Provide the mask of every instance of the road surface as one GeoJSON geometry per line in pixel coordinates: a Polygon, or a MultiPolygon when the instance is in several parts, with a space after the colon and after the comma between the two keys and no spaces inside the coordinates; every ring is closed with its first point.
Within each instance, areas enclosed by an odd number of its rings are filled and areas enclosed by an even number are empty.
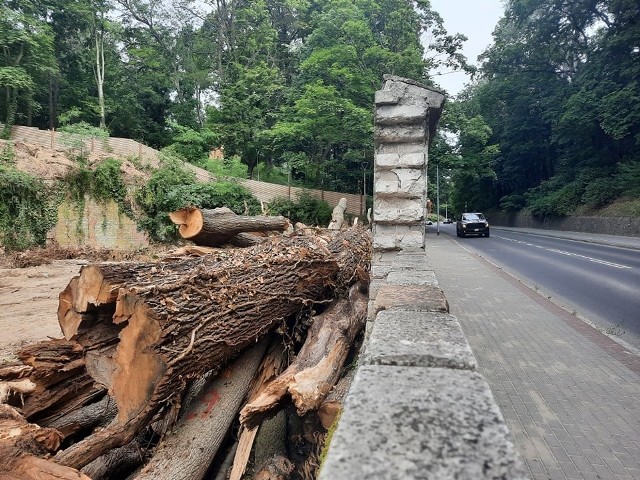
{"type": "MultiPolygon", "coordinates": [[[[636,250],[519,232],[512,229],[504,230],[494,227],[489,238],[479,237],[457,238],[458,243],[492,262],[573,313],[597,326],[608,334],[616,336],[640,350],[640,251],[636,250]]],[[[440,224],[440,233],[455,238],[455,225],[440,224]]]]}

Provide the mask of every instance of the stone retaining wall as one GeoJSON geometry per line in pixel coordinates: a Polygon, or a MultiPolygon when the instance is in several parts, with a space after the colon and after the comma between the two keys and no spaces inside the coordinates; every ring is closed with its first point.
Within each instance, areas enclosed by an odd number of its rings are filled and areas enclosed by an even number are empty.
{"type": "Polygon", "coordinates": [[[368,316],[363,352],[320,474],[319,480],[394,479],[523,479],[527,477],[503,417],[486,381],[478,372],[476,360],[456,318],[449,314],[448,303],[424,252],[427,148],[444,100],[443,94],[410,80],[388,77],[382,91],[376,93],[376,147],[374,247],[368,316]]]}
{"type": "Polygon", "coordinates": [[[562,218],[541,220],[528,213],[520,213],[499,212],[490,214],[490,223],[499,226],[566,231],[640,237],[640,217],[633,218],[625,217],[598,217],[574,216],[562,218]]]}

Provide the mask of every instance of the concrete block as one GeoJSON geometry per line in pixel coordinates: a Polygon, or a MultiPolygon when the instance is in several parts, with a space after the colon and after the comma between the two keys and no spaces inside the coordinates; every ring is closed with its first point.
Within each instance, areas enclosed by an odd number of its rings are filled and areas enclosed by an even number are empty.
{"type": "Polygon", "coordinates": [[[377,265],[391,265],[397,256],[397,252],[387,252],[377,251],[379,252],[374,251],[372,258],[372,264],[377,265]]]}
{"type": "Polygon", "coordinates": [[[381,143],[417,143],[422,141],[425,146],[428,133],[425,125],[417,124],[412,124],[410,125],[376,125],[375,130],[375,134],[376,142],[381,143]]]}
{"type": "Polygon", "coordinates": [[[369,285],[369,294],[370,298],[374,298],[378,296],[377,295],[380,289],[387,284],[385,279],[372,279],[369,285]]]}
{"type": "Polygon", "coordinates": [[[424,237],[422,232],[418,231],[416,232],[409,232],[403,235],[377,235],[374,237],[373,244],[374,251],[399,251],[405,248],[421,248],[424,244],[424,237]]]}
{"type": "Polygon", "coordinates": [[[410,199],[402,198],[380,198],[376,195],[374,198],[373,213],[375,223],[382,223],[405,224],[418,223],[424,220],[425,207],[422,198],[414,198],[410,199]]]}
{"type": "Polygon", "coordinates": [[[400,101],[400,97],[396,91],[383,90],[375,91],[374,103],[375,101],[376,106],[381,105],[395,105],[400,101]]]}
{"type": "Polygon", "coordinates": [[[375,119],[376,123],[380,125],[420,124],[426,121],[427,113],[427,107],[424,105],[391,105],[377,104],[375,119]]]}
{"type": "Polygon", "coordinates": [[[386,143],[376,142],[375,154],[409,154],[420,153],[428,155],[427,145],[422,138],[417,141],[412,143],[386,143]]]}
{"type": "Polygon", "coordinates": [[[423,270],[410,270],[396,271],[394,270],[387,275],[386,279],[387,283],[397,285],[430,285],[437,286],[438,282],[435,274],[433,271],[423,270]]]}
{"type": "Polygon", "coordinates": [[[396,285],[386,283],[377,287],[373,309],[373,313],[377,315],[380,311],[393,309],[420,312],[434,312],[449,313],[449,308],[448,303],[442,290],[437,285],[396,285]]]}
{"type": "Polygon", "coordinates": [[[391,270],[391,265],[377,265],[373,264],[371,268],[371,278],[374,279],[386,279],[387,276],[391,270]]]}
{"type": "Polygon", "coordinates": [[[441,313],[419,312],[410,312],[399,310],[388,310],[377,313],[362,359],[362,364],[437,367],[476,370],[477,362],[455,316],[441,313]]]}
{"type": "Polygon", "coordinates": [[[403,153],[397,152],[399,153],[377,153],[375,156],[375,166],[381,169],[406,168],[417,168],[422,169],[426,167],[426,152],[417,152],[403,153]]]}
{"type": "Polygon", "coordinates": [[[413,271],[431,271],[433,270],[424,251],[411,252],[406,250],[401,251],[393,261],[392,266],[393,271],[400,272],[408,270],[413,271]]]}
{"type": "Polygon", "coordinates": [[[380,198],[384,197],[415,198],[422,200],[426,188],[425,171],[421,169],[397,168],[398,169],[384,170],[376,173],[375,177],[374,188],[376,193],[380,198]]]}
{"type": "Polygon", "coordinates": [[[325,462],[319,476],[319,480],[342,480],[365,479],[387,480],[414,479],[523,479],[528,478],[498,407],[484,378],[476,372],[465,370],[397,366],[365,365],[358,369],[346,400],[343,412],[331,442],[325,462]]]}

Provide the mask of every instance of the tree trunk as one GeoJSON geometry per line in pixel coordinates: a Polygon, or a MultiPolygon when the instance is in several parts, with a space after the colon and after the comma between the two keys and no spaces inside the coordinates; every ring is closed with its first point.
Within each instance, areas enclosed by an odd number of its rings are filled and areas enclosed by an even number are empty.
{"type": "Polygon", "coordinates": [[[324,428],[328,430],[338,417],[342,408],[343,402],[353,380],[355,373],[355,369],[352,369],[347,372],[345,376],[340,379],[335,386],[327,396],[318,409],[318,416],[324,428]]]}
{"type": "Polygon", "coordinates": [[[249,349],[205,387],[179,422],[173,434],[169,436],[159,445],[150,461],[139,474],[135,476],[135,480],[149,480],[157,478],[159,474],[166,480],[197,480],[204,477],[244,399],[266,349],[266,338],[249,349]]]}
{"type": "MultiPolygon", "coordinates": [[[[120,286],[112,322],[125,327],[120,332],[111,367],[105,369],[108,379],[102,379],[118,407],[118,417],[112,425],[58,453],[56,460],[63,464],[80,468],[110,449],[127,443],[133,439],[138,429],[149,422],[162,406],[169,404],[183,392],[188,381],[227,362],[294,313],[324,298],[330,288],[342,288],[343,282],[359,278],[369,268],[371,239],[368,231],[352,229],[337,235],[329,243],[318,237],[281,237],[249,249],[239,250],[232,255],[224,251],[214,255],[120,268],[107,264],[85,268],[61,297],[61,321],[65,321],[75,305],[87,311],[113,301],[115,288],[120,286]],[[131,284],[121,278],[134,279],[131,284]],[[340,272],[347,267],[351,272],[340,272]]],[[[83,327],[80,321],[76,327],[63,329],[68,333],[82,332],[83,327]]]]}
{"type": "Polygon", "coordinates": [[[72,468],[65,467],[39,457],[54,451],[60,446],[61,434],[53,428],[42,428],[37,425],[28,423],[21,414],[8,405],[0,404],[0,466],[0,477],[4,479],[21,480],[63,480],[72,479],[91,480],[72,468]]]}
{"type": "Polygon", "coordinates": [[[174,212],[169,215],[172,221],[179,226],[179,232],[182,237],[192,241],[198,245],[211,246],[218,246],[229,243],[245,247],[248,240],[246,235],[241,236],[240,239],[234,238],[239,234],[246,232],[271,231],[284,231],[290,223],[285,217],[255,216],[238,216],[227,207],[211,209],[185,209],[174,212]]]}
{"type": "Polygon", "coordinates": [[[282,402],[286,394],[290,394],[300,416],[309,411],[317,409],[338,379],[354,338],[363,327],[366,320],[367,299],[366,289],[363,284],[356,284],[350,289],[349,298],[338,299],[321,314],[315,317],[304,344],[293,363],[263,391],[261,395],[241,410],[241,422],[248,427],[252,427],[274,408],[282,402]]]}

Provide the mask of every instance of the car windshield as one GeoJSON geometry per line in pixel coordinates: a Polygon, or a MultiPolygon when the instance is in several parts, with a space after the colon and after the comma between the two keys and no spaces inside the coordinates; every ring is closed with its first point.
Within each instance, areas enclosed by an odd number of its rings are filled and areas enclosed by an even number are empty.
{"type": "Polygon", "coordinates": [[[469,213],[463,215],[463,220],[476,221],[484,221],[485,219],[484,215],[481,213],[469,213]]]}

